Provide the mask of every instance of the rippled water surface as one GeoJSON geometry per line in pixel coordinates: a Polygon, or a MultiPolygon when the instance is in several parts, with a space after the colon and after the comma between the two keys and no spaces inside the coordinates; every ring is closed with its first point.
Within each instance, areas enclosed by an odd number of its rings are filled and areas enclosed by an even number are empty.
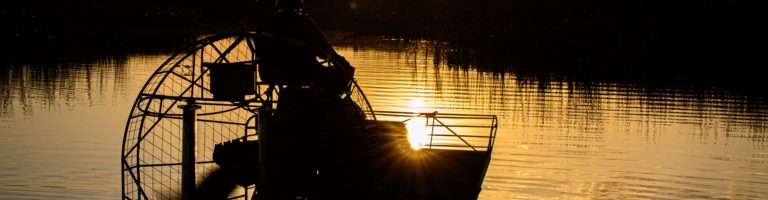
{"type": "MultiPolygon", "coordinates": [[[[404,48],[360,47],[337,47],[357,69],[356,77],[376,110],[433,111],[456,113],[493,114],[500,116],[500,126],[491,164],[479,199],[562,198],[745,199],[768,199],[768,135],[766,119],[768,107],[765,98],[741,95],[716,89],[675,85],[651,86],[644,84],[585,82],[519,77],[512,74],[489,73],[453,68],[440,64],[436,66],[429,50],[418,45],[409,45],[404,48]]],[[[120,152],[125,121],[137,93],[146,79],[168,55],[135,55],[76,64],[8,66],[0,71],[0,199],[114,199],[120,197],[120,152]]]]}

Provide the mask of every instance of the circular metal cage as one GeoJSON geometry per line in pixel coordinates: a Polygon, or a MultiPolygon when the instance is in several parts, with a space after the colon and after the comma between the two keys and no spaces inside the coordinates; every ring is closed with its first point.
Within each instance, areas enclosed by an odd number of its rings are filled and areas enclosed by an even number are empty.
{"type": "MultiPolygon", "coordinates": [[[[244,140],[256,140],[258,136],[257,127],[257,112],[261,106],[273,106],[277,99],[280,86],[263,83],[258,71],[259,63],[257,52],[259,40],[271,36],[257,32],[244,32],[212,36],[198,41],[189,47],[174,54],[151,75],[138,95],[128,118],[124,134],[121,162],[122,174],[122,199],[178,199],[182,194],[182,157],[185,153],[182,147],[183,117],[183,105],[195,104],[200,106],[196,112],[194,150],[194,164],[195,180],[201,180],[210,172],[218,167],[212,160],[213,151],[216,144],[239,139],[244,140]],[[213,66],[227,67],[234,63],[240,66],[252,66],[252,70],[246,71],[245,78],[251,80],[243,87],[249,89],[241,99],[219,98],[220,94],[215,91],[217,75],[212,73],[213,66]]],[[[364,110],[368,119],[376,120],[369,104],[356,82],[352,81],[352,88],[344,94],[342,98],[350,98],[364,110]]],[[[248,199],[250,195],[248,186],[237,190],[229,196],[233,199],[248,199]]],[[[326,61],[325,66],[332,65],[326,61]]]]}

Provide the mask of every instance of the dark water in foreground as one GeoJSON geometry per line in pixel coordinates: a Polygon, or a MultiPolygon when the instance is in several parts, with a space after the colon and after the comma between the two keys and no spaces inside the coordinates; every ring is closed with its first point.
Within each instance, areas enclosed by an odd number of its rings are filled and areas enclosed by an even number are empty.
{"type": "MultiPolygon", "coordinates": [[[[751,199],[768,199],[768,105],[764,97],[744,96],[736,93],[707,88],[678,85],[650,86],[646,84],[569,82],[562,80],[547,80],[434,66],[432,56],[417,45],[404,49],[361,48],[339,47],[339,51],[357,67],[357,77],[375,110],[430,111],[461,113],[494,114],[501,118],[496,146],[480,199],[558,198],[751,199]]],[[[0,71],[0,199],[114,199],[120,196],[120,165],[119,158],[125,120],[138,91],[150,73],[166,59],[167,55],[134,55],[94,62],[37,67],[32,65],[10,66],[0,71]]]]}

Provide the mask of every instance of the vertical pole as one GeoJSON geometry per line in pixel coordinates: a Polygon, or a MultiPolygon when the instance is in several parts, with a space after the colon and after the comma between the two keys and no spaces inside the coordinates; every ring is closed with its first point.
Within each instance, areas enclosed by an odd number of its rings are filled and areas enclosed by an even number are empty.
{"type": "Polygon", "coordinates": [[[202,107],[196,104],[194,99],[187,100],[187,105],[178,105],[179,108],[183,109],[182,136],[182,200],[191,200],[196,189],[195,172],[195,145],[196,123],[196,110],[202,107]]]}
{"type": "MultiPolygon", "coordinates": [[[[430,136],[429,149],[432,149],[434,135],[435,123],[436,115],[434,116],[432,116],[432,124],[430,134],[429,132],[430,136]]],[[[429,126],[429,118],[428,118],[424,121],[427,121],[427,126],[429,126]]]]}
{"type": "Polygon", "coordinates": [[[257,126],[258,132],[259,154],[259,168],[261,176],[260,177],[260,188],[257,188],[260,198],[261,199],[272,199],[273,187],[271,179],[270,181],[272,170],[272,162],[271,153],[270,135],[273,134],[269,132],[273,111],[271,107],[271,103],[267,103],[261,107],[259,111],[257,126]]]}

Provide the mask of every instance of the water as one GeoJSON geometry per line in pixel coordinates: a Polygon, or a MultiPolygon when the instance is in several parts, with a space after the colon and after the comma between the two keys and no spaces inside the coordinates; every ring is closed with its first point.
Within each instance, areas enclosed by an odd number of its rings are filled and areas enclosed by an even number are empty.
{"type": "MultiPolygon", "coordinates": [[[[395,48],[376,46],[336,47],[357,69],[356,75],[375,110],[434,111],[457,113],[494,114],[500,116],[500,128],[491,164],[479,199],[616,198],[695,199],[768,199],[768,135],[766,119],[768,108],[765,98],[740,95],[736,93],[683,85],[650,86],[645,84],[568,82],[563,80],[520,77],[510,74],[490,73],[458,69],[442,65],[434,66],[431,50],[420,44],[395,48]]],[[[169,55],[130,55],[83,63],[61,64],[53,66],[8,66],[0,72],[0,199],[114,199],[120,197],[120,152],[125,122],[135,97],[145,80],[169,55]]]]}

